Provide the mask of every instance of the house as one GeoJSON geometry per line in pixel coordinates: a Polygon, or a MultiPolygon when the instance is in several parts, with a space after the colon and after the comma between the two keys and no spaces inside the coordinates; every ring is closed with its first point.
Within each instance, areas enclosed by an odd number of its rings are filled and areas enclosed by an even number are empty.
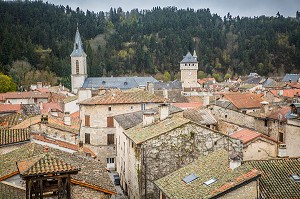
{"type": "Polygon", "coordinates": [[[204,125],[207,127],[212,129],[215,130],[217,129],[217,121],[214,117],[208,110],[197,108],[193,109],[184,110],[183,115],[186,118],[194,122],[199,124],[204,125]]]}
{"type": "Polygon", "coordinates": [[[102,162],[106,163],[108,169],[115,169],[116,146],[115,137],[115,127],[113,117],[114,116],[119,114],[128,113],[155,107],[166,100],[141,89],[132,89],[130,90],[109,90],[105,91],[99,95],[79,102],[80,110],[81,130],[80,128],[80,140],[82,141],[97,154],[98,159],[102,162]]]}
{"type": "MultiPolygon", "coordinates": [[[[35,176],[34,169],[30,169],[30,165],[37,163],[43,157],[46,163],[41,165],[51,165],[51,161],[47,160],[54,160],[60,162],[64,162],[65,165],[72,165],[72,168],[79,168],[77,174],[70,176],[70,184],[69,184],[71,192],[71,198],[77,199],[86,198],[94,198],[92,197],[107,199],[116,194],[116,190],[104,166],[99,162],[93,159],[79,155],[77,155],[67,152],[62,148],[60,150],[50,147],[45,151],[43,146],[35,143],[27,143],[17,149],[5,154],[0,155],[0,198],[12,198],[15,194],[17,198],[24,198],[29,192],[29,187],[25,187],[25,181],[21,177],[26,177],[26,172],[22,168],[27,168],[25,163],[23,167],[19,164],[31,160],[31,164],[27,164],[29,171],[32,171],[35,176]]],[[[57,192],[53,192],[49,191],[50,196],[57,197],[57,192]]],[[[53,170],[47,170],[46,168],[41,172],[49,171],[49,173],[54,175],[53,170]]],[[[58,169],[60,168],[57,164],[53,169],[58,169]]],[[[36,171],[41,167],[36,166],[36,171]]],[[[46,178],[51,178],[51,175],[46,178]]]]}
{"type": "Polygon", "coordinates": [[[300,78],[300,74],[286,74],[282,80],[282,82],[290,82],[288,83],[295,82],[300,82],[299,80],[300,78]]]}
{"type": "Polygon", "coordinates": [[[63,102],[63,108],[64,112],[66,112],[70,114],[75,113],[73,112],[78,112],[79,110],[78,100],[78,96],[74,95],[75,96],[70,96],[64,99],[63,102]]]}
{"type": "Polygon", "coordinates": [[[243,128],[231,134],[229,136],[243,141],[243,159],[244,161],[249,160],[262,160],[267,159],[276,158],[278,154],[277,150],[278,146],[281,142],[280,142],[265,135],[249,129],[245,128],[243,128]]]}
{"type": "Polygon", "coordinates": [[[35,92],[31,91],[29,92],[13,92],[1,93],[0,96],[0,102],[7,104],[35,104],[40,102],[47,103],[50,95],[49,93],[35,92]]]}
{"type": "Polygon", "coordinates": [[[201,156],[193,162],[159,179],[154,182],[160,191],[160,199],[164,199],[166,198],[170,199],[193,198],[245,198],[257,198],[259,189],[258,189],[260,173],[257,169],[253,169],[250,165],[241,165],[236,168],[232,167],[229,162],[234,163],[239,161],[230,159],[228,151],[220,149],[205,156],[201,156]]]}
{"type": "Polygon", "coordinates": [[[252,93],[241,93],[238,92],[234,93],[224,93],[220,99],[216,101],[216,104],[225,108],[226,108],[239,111],[239,112],[246,113],[252,112],[261,108],[261,102],[263,101],[261,97],[261,95],[252,93]]]}
{"type": "Polygon", "coordinates": [[[245,163],[250,165],[256,169],[261,172],[261,176],[259,179],[259,194],[258,198],[300,198],[300,169],[299,164],[300,166],[300,161],[299,157],[295,158],[287,158],[264,160],[260,160],[248,161],[245,163]]]}
{"type": "Polygon", "coordinates": [[[159,115],[152,111],[145,111],[143,114],[143,121],[136,125],[123,126],[124,124],[133,122],[135,118],[129,118],[127,123],[125,116],[120,123],[117,115],[116,118],[116,123],[117,171],[120,173],[121,185],[126,194],[131,198],[158,198],[159,191],[154,185],[154,181],[170,173],[175,171],[183,166],[192,162],[197,158],[204,154],[208,154],[215,150],[223,148],[231,152],[235,151],[239,154],[242,150],[242,146],[240,141],[201,125],[195,123],[177,114],[169,115],[169,106],[163,103],[159,108],[159,115]]]}

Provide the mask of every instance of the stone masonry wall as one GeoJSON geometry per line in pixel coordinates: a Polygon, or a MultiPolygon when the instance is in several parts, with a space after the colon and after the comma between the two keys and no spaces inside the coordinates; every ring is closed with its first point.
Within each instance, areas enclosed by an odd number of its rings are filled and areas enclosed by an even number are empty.
{"type": "Polygon", "coordinates": [[[158,190],[152,182],[192,162],[200,156],[209,154],[209,153],[219,149],[224,149],[232,152],[234,151],[242,153],[243,146],[239,140],[231,138],[219,132],[215,131],[203,126],[198,125],[194,123],[189,123],[180,127],[158,137],[147,141],[142,146],[141,153],[141,162],[144,162],[141,172],[142,182],[141,184],[142,188],[142,198],[144,198],[145,192],[145,181],[146,183],[146,190],[147,198],[159,198],[158,190]]]}

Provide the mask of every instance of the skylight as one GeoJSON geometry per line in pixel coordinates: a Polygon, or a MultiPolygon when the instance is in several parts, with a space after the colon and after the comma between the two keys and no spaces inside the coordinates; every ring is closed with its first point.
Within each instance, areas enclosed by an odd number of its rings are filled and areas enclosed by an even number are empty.
{"type": "Polygon", "coordinates": [[[184,182],[188,184],[197,179],[198,179],[198,176],[197,176],[193,173],[189,175],[184,178],[183,179],[184,182]]]}
{"type": "Polygon", "coordinates": [[[300,182],[300,177],[296,174],[292,174],[291,177],[294,181],[299,182],[300,182]]]}
{"type": "Polygon", "coordinates": [[[206,184],[208,186],[216,182],[218,180],[215,178],[213,178],[203,183],[206,184]]]}

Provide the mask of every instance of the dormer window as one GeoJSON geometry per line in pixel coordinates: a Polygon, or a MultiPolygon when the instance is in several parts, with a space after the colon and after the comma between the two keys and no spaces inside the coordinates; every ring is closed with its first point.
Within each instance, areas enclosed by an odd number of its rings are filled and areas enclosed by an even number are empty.
{"type": "Polygon", "coordinates": [[[102,81],[102,85],[103,85],[107,82],[104,81],[102,81]]]}
{"type": "Polygon", "coordinates": [[[128,82],[124,82],[124,85],[128,85],[128,82]]]}

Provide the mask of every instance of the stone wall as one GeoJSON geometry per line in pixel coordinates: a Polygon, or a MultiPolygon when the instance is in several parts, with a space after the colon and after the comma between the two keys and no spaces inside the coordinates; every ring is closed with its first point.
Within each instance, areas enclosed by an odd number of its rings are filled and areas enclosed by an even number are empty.
{"type": "Polygon", "coordinates": [[[241,153],[243,147],[240,140],[234,139],[219,132],[215,131],[203,126],[201,126],[191,122],[183,126],[173,130],[160,136],[147,141],[143,143],[140,152],[140,160],[143,164],[141,170],[141,183],[140,185],[142,189],[141,194],[143,199],[147,194],[147,198],[159,198],[158,190],[152,182],[192,162],[200,156],[209,154],[209,153],[222,148],[231,152],[235,151],[241,153]]]}
{"type": "Polygon", "coordinates": [[[291,125],[286,125],[285,144],[286,142],[287,151],[287,155],[291,157],[299,157],[300,155],[300,128],[299,126],[291,125]]]}
{"type": "Polygon", "coordinates": [[[244,147],[243,159],[244,161],[251,160],[261,160],[272,159],[277,157],[277,145],[275,142],[268,140],[264,138],[260,138],[250,143],[245,146],[244,147]]]}
{"type": "Polygon", "coordinates": [[[257,198],[258,194],[258,181],[253,181],[235,190],[228,193],[227,194],[220,197],[222,199],[253,199],[257,198]]]}

